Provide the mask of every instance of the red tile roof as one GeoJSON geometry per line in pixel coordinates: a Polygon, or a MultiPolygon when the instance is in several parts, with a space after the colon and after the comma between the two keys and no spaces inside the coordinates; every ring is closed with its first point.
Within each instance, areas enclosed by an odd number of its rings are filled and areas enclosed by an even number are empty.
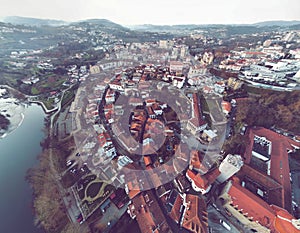
{"type": "Polygon", "coordinates": [[[271,230],[271,232],[278,233],[299,233],[300,231],[295,228],[289,221],[295,218],[285,210],[276,206],[272,205],[271,206],[254,194],[240,185],[237,177],[232,178],[232,185],[227,193],[231,196],[232,204],[234,206],[247,215],[248,217],[271,230]]]}
{"type": "Polygon", "coordinates": [[[193,93],[192,96],[193,94],[193,106],[194,114],[194,118],[196,118],[196,120],[192,119],[192,123],[196,126],[201,126],[207,123],[203,120],[203,118],[202,113],[201,113],[199,97],[197,93],[193,93]],[[197,121],[199,122],[195,122],[197,121]]]}
{"type": "Polygon", "coordinates": [[[198,151],[192,150],[190,154],[190,168],[192,169],[199,170],[203,167],[202,166],[200,155],[200,152],[198,151]]]}
{"type": "Polygon", "coordinates": [[[293,216],[289,214],[286,210],[276,206],[272,205],[271,204],[271,208],[275,211],[276,215],[275,220],[275,228],[278,232],[299,233],[300,231],[300,230],[298,230],[293,226],[292,225],[290,221],[295,218],[293,216]]]}
{"type": "Polygon", "coordinates": [[[139,190],[130,190],[128,194],[129,198],[132,199],[138,195],[141,191],[139,190]]]}
{"type": "Polygon", "coordinates": [[[233,179],[232,185],[228,192],[228,193],[231,197],[232,203],[232,205],[237,207],[238,209],[243,210],[243,213],[248,213],[248,217],[253,218],[252,220],[254,221],[258,221],[261,225],[268,227],[272,226],[271,221],[273,217],[273,213],[272,209],[267,203],[257,196],[239,184],[239,180],[235,176],[233,179]]]}
{"type": "Polygon", "coordinates": [[[170,213],[169,214],[172,219],[177,223],[179,223],[181,215],[180,209],[181,211],[183,204],[183,198],[178,194],[176,198],[175,202],[170,213]]]}
{"type": "Polygon", "coordinates": [[[150,156],[144,156],[144,162],[146,167],[152,164],[152,161],[150,156]]]}
{"type": "Polygon", "coordinates": [[[169,226],[168,225],[163,213],[157,201],[152,192],[153,191],[144,191],[144,192],[138,195],[134,198],[132,200],[133,205],[135,210],[134,210],[138,224],[142,233],[151,233],[155,232],[164,233],[170,233],[172,232],[169,226]]]}
{"type": "Polygon", "coordinates": [[[194,182],[196,186],[205,190],[212,184],[214,183],[217,178],[221,173],[218,168],[214,169],[215,170],[210,171],[203,175],[199,175],[201,174],[199,173],[194,172],[189,169],[188,169],[186,173],[194,182]]]}
{"type": "Polygon", "coordinates": [[[187,206],[186,206],[183,217],[182,223],[182,227],[183,227],[192,232],[199,233],[207,233],[208,231],[208,218],[206,209],[206,205],[205,201],[197,196],[191,194],[187,194],[185,202],[187,206]]]}
{"type": "Polygon", "coordinates": [[[231,103],[227,101],[222,101],[221,105],[222,105],[223,112],[228,113],[232,112],[231,111],[231,103]]]}
{"type": "Polygon", "coordinates": [[[279,134],[273,131],[260,127],[256,127],[248,130],[248,135],[250,142],[247,147],[245,153],[245,163],[249,164],[252,156],[252,152],[254,141],[254,136],[256,135],[260,137],[264,137],[268,140],[272,142],[271,147],[272,145],[271,154],[271,160],[270,175],[272,178],[283,186],[282,197],[282,205],[280,206],[291,212],[291,191],[290,174],[289,176],[290,170],[289,165],[288,154],[287,150],[292,150],[295,148],[291,145],[300,146],[300,144],[285,136],[279,134]]]}
{"type": "Polygon", "coordinates": [[[197,187],[205,190],[209,187],[208,180],[204,177],[202,176],[198,173],[196,173],[188,169],[186,173],[187,176],[192,180],[193,180],[193,181],[197,187]]]}

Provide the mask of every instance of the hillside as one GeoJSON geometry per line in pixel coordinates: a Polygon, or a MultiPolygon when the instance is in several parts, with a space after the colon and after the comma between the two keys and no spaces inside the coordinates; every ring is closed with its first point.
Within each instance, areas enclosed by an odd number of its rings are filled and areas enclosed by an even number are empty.
{"type": "Polygon", "coordinates": [[[61,20],[45,19],[32,18],[26,17],[12,16],[8,16],[3,19],[3,22],[18,25],[37,26],[44,26],[42,25],[51,26],[59,26],[69,24],[66,22],[61,20]]]}

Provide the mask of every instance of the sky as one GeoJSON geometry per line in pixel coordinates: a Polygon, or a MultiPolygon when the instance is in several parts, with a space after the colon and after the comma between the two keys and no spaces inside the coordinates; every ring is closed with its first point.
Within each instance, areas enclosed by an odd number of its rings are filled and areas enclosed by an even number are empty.
{"type": "Polygon", "coordinates": [[[102,19],[108,19],[114,22],[124,25],[155,24],[160,25],[191,24],[233,24],[254,23],[263,21],[278,20],[300,20],[300,0],[199,0],[0,0],[0,17],[11,16],[20,16],[49,19],[56,19],[68,21],[76,21],[95,18],[102,19]]]}

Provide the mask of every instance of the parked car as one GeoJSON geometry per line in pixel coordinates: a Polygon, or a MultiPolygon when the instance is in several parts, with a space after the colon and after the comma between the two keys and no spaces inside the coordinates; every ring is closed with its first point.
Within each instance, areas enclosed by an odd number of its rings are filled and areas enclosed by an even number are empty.
{"type": "Polygon", "coordinates": [[[231,228],[229,224],[224,221],[225,220],[220,219],[220,225],[221,223],[224,228],[226,228],[229,232],[231,229],[231,228]]]}

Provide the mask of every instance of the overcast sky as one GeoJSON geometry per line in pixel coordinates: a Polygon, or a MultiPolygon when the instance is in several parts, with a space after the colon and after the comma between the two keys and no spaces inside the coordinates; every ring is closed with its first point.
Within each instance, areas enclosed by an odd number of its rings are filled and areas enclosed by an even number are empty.
{"type": "Polygon", "coordinates": [[[60,19],[68,21],[75,21],[94,18],[103,18],[108,19],[123,25],[150,24],[201,24],[220,23],[224,24],[233,23],[250,23],[273,20],[300,20],[300,0],[205,0],[128,0],[0,0],[0,17],[9,16],[21,16],[54,19],[60,19]]]}

